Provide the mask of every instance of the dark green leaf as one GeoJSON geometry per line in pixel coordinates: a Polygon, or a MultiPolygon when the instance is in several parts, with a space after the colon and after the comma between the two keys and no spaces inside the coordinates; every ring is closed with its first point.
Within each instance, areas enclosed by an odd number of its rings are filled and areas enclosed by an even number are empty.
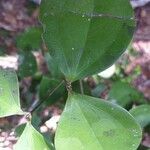
{"type": "Polygon", "coordinates": [[[16,132],[17,137],[20,137],[24,130],[26,126],[26,124],[23,124],[19,125],[15,130],[15,134],[16,132]]]}
{"type": "Polygon", "coordinates": [[[142,145],[141,144],[137,150],[150,150],[150,148],[146,147],[142,145]]]}
{"type": "Polygon", "coordinates": [[[57,150],[70,150],[136,150],[140,143],[141,137],[141,131],[140,127],[135,120],[127,111],[120,107],[103,100],[73,93],[69,95],[66,106],[59,123],[57,131],[56,130],[55,145],[57,150]]]}
{"type": "Polygon", "coordinates": [[[56,79],[51,79],[45,76],[44,75],[40,84],[40,88],[39,92],[40,100],[48,99],[45,101],[47,104],[51,104],[55,102],[61,98],[64,94],[65,92],[65,88],[64,86],[60,86],[50,97],[49,94],[49,93],[53,91],[58,85],[61,81],[56,79]]]}
{"type": "Polygon", "coordinates": [[[31,52],[22,52],[21,54],[20,52],[19,59],[19,65],[18,74],[21,78],[30,76],[34,75],[37,71],[37,65],[35,57],[31,52]]]}
{"type": "Polygon", "coordinates": [[[49,147],[44,138],[30,123],[27,123],[27,124],[23,132],[18,141],[14,147],[14,150],[53,150],[53,147],[49,147]]]}
{"type": "Polygon", "coordinates": [[[150,105],[148,105],[144,104],[146,105],[141,105],[134,108],[130,110],[130,112],[137,121],[141,126],[143,128],[150,124],[150,105]]]}
{"type": "Polygon", "coordinates": [[[5,53],[5,51],[3,47],[0,47],[0,56],[4,55],[5,53]]]}
{"type": "Polygon", "coordinates": [[[39,48],[41,44],[41,35],[42,31],[41,28],[33,27],[31,28],[29,28],[25,30],[26,31],[22,33],[22,34],[18,36],[16,40],[17,40],[17,47],[23,50],[30,50],[30,51],[32,50],[39,49],[39,48]]]}
{"type": "Polygon", "coordinates": [[[40,11],[41,11],[40,16],[44,29],[43,37],[49,50],[51,55],[58,65],[62,73],[66,76],[67,80],[74,81],[83,77],[97,73],[105,69],[111,65],[125,50],[132,37],[134,22],[131,18],[133,15],[133,11],[130,5],[128,0],[77,0],[42,0],[40,11]]]}
{"type": "MultiPolygon", "coordinates": [[[[81,88],[82,88],[80,84],[80,83],[79,79],[77,82],[76,80],[73,84],[72,82],[72,88],[74,92],[78,93],[82,93],[81,88]]],[[[84,94],[89,95],[91,95],[91,91],[87,83],[83,81],[82,80],[83,90],[84,94]]]]}
{"type": "Polygon", "coordinates": [[[142,95],[135,89],[128,84],[128,83],[118,81],[114,83],[113,84],[109,93],[109,101],[114,102],[122,106],[123,107],[124,107],[129,104],[133,102],[144,103],[144,99],[142,95]]]}
{"type": "Polygon", "coordinates": [[[18,80],[15,72],[11,70],[6,70],[0,69],[0,117],[2,117],[19,114],[23,114],[23,113],[20,107],[19,89],[18,80]]]}
{"type": "Polygon", "coordinates": [[[50,72],[52,76],[52,77],[57,78],[62,78],[63,76],[59,69],[58,65],[55,60],[51,57],[49,53],[45,53],[45,57],[48,68],[48,69],[50,72]]]}

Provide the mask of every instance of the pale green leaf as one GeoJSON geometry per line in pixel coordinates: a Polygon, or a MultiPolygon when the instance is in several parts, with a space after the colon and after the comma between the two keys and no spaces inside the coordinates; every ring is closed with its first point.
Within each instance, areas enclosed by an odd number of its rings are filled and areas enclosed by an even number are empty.
{"type": "Polygon", "coordinates": [[[14,150],[53,150],[53,149],[52,145],[51,148],[46,142],[44,138],[31,124],[32,123],[27,123],[27,124],[24,130],[17,143],[16,144],[15,143],[14,150]]]}
{"type": "Polygon", "coordinates": [[[55,143],[56,150],[113,150],[136,150],[140,143],[141,137],[141,131],[140,127],[136,122],[134,118],[124,109],[118,106],[97,98],[94,98],[73,93],[69,95],[66,106],[59,123],[58,128],[56,132],[55,143]]]}
{"type": "Polygon", "coordinates": [[[11,70],[8,70],[0,69],[0,117],[2,117],[19,114],[23,114],[23,113],[20,107],[19,89],[18,80],[15,72],[11,70]]]}
{"type": "Polygon", "coordinates": [[[141,126],[143,128],[150,124],[150,105],[146,104],[148,105],[144,104],[146,105],[141,105],[134,108],[130,110],[130,112],[137,121],[141,126]]]}

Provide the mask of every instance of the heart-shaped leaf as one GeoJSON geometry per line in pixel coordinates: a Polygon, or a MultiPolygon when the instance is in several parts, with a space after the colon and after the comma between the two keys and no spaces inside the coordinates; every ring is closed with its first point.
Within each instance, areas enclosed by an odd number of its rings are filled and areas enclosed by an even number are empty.
{"type": "Polygon", "coordinates": [[[57,131],[56,130],[55,145],[57,150],[114,150],[136,150],[140,143],[141,137],[141,131],[140,127],[135,120],[127,111],[120,107],[103,100],[73,93],[69,95],[66,106],[59,123],[57,131]]]}
{"type": "Polygon", "coordinates": [[[52,146],[48,145],[48,144],[45,140],[43,136],[30,124],[32,123],[27,123],[27,124],[23,132],[18,141],[14,147],[14,150],[53,150],[53,146],[51,145],[52,146]]]}
{"type": "Polygon", "coordinates": [[[40,17],[44,28],[43,37],[52,57],[55,59],[62,73],[66,76],[67,80],[74,81],[80,78],[97,73],[105,69],[111,65],[125,50],[132,37],[134,25],[133,16],[133,11],[130,5],[128,0],[64,0],[42,0],[40,11],[41,16],[40,17]]]}
{"type": "Polygon", "coordinates": [[[146,104],[148,105],[144,104],[146,105],[141,105],[134,108],[130,110],[130,112],[137,121],[141,126],[143,128],[148,125],[150,124],[150,105],[146,104]]]}
{"type": "Polygon", "coordinates": [[[23,114],[23,113],[20,107],[19,89],[18,80],[15,72],[11,70],[8,70],[0,69],[0,117],[3,117],[17,114],[20,115],[18,114],[23,114]]]}

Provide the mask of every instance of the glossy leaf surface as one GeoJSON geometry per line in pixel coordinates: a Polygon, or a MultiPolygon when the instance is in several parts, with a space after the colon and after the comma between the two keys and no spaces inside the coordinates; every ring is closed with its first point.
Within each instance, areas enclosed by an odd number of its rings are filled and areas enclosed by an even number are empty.
{"type": "Polygon", "coordinates": [[[0,117],[11,116],[9,115],[23,114],[23,113],[20,107],[19,89],[18,80],[15,72],[11,70],[8,70],[0,69],[0,117]]]}
{"type": "Polygon", "coordinates": [[[51,149],[46,142],[43,136],[29,123],[28,122],[23,132],[18,141],[14,147],[14,150],[53,150],[51,146],[51,149]]]}
{"type": "Polygon", "coordinates": [[[142,105],[138,106],[130,110],[130,112],[137,121],[141,126],[143,128],[148,125],[150,124],[150,105],[142,105]]]}
{"type": "Polygon", "coordinates": [[[66,106],[59,123],[57,131],[56,130],[55,145],[57,150],[70,150],[136,150],[140,143],[141,137],[141,131],[140,127],[135,120],[127,111],[120,107],[103,100],[73,93],[73,94],[69,95],[66,106]]]}
{"type": "Polygon", "coordinates": [[[52,57],[54,58],[58,65],[61,71],[66,77],[69,81],[74,81],[83,77],[97,73],[107,68],[124,52],[132,37],[133,31],[134,22],[131,18],[133,17],[133,11],[130,5],[128,0],[79,0],[42,0],[41,9],[40,7],[41,20],[44,30],[43,37],[52,57]]]}

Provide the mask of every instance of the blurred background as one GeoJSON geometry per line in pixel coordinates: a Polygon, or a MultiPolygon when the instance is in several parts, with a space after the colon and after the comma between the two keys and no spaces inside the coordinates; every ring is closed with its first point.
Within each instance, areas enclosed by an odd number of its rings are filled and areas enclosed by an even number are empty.
{"type": "MultiPolygon", "coordinates": [[[[38,19],[40,0],[0,0],[0,67],[5,68],[11,68],[16,70],[19,81],[21,102],[23,110],[30,111],[41,101],[44,99],[46,94],[57,86],[59,82],[59,77],[57,78],[55,74],[57,74],[57,66],[55,65],[44,44],[41,40],[41,35],[42,31],[41,24],[38,19]]],[[[80,84],[82,81],[84,92],[85,94],[104,99],[117,104],[132,112],[135,117],[139,122],[143,129],[143,139],[139,148],[139,150],[150,150],[150,69],[150,0],[131,0],[131,4],[135,12],[135,16],[137,23],[133,40],[126,51],[113,66],[98,74],[73,83],[73,87],[75,91],[80,92],[80,84]],[[135,109],[138,109],[138,113],[134,113],[135,109]]],[[[64,107],[67,94],[65,87],[60,87],[57,91],[44,102],[41,107],[34,112],[32,119],[33,126],[53,141],[54,134],[61,114],[64,107]]],[[[17,116],[10,116],[12,117],[0,118],[0,150],[12,150],[14,145],[21,134],[26,121],[23,117],[17,116]]]]}

